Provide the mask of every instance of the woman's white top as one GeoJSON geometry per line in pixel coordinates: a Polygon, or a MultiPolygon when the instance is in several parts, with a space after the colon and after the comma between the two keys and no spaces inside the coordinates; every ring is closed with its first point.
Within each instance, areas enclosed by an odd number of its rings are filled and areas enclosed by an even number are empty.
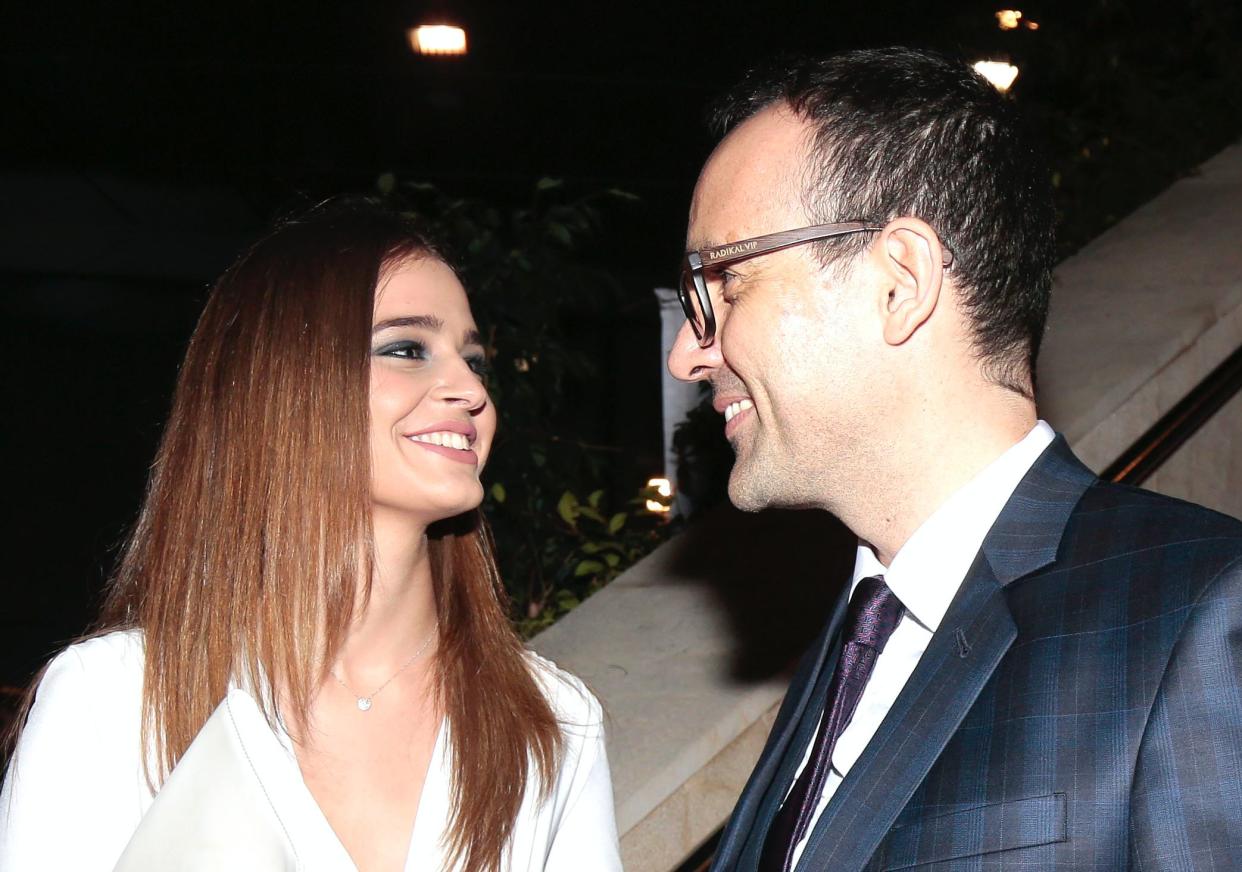
{"type": "MultiPolygon", "coordinates": [[[[139,632],[116,632],[71,646],[53,660],[44,675],[0,794],[0,871],[15,872],[30,870],[113,870],[124,853],[122,868],[193,868],[196,833],[186,829],[200,803],[216,803],[212,818],[227,821],[220,827],[242,839],[248,822],[272,832],[272,859],[249,869],[354,870],[354,865],[304,783],[289,737],[281,729],[273,733],[253,699],[243,690],[233,689],[162,788],[160,804],[145,782],[141,744],[141,702],[144,650],[139,632]],[[144,863],[138,858],[151,855],[152,843],[169,857],[182,857],[189,863],[144,863]],[[167,845],[178,826],[189,834],[167,845]],[[233,821],[217,811],[235,804],[233,821]]],[[[517,818],[505,872],[611,872],[621,870],[600,705],[577,679],[532,653],[532,667],[561,725],[565,751],[550,798],[541,802],[534,772],[517,818]]],[[[451,732],[444,723],[437,738],[411,834],[405,870],[444,870],[441,840],[449,817],[451,732]]],[[[267,855],[256,849],[250,860],[267,855]]]]}

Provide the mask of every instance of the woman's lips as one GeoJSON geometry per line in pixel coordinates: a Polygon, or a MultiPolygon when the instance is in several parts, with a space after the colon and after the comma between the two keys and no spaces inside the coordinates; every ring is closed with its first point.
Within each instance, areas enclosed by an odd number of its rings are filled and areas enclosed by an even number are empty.
{"type": "Polygon", "coordinates": [[[405,434],[406,439],[427,450],[465,464],[479,465],[479,458],[473,447],[477,434],[475,428],[467,422],[457,421],[445,421],[425,428],[415,433],[405,434]]]}
{"type": "Polygon", "coordinates": [[[461,463],[477,466],[479,462],[479,457],[473,449],[461,449],[410,439],[408,440],[421,448],[461,463]]]}

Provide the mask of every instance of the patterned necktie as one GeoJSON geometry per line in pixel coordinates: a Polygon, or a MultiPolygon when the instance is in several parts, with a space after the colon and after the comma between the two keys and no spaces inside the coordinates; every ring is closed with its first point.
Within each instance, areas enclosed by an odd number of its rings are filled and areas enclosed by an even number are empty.
{"type": "Polygon", "coordinates": [[[760,872],[788,872],[795,846],[804,838],[826,782],[836,741],[851,720],[875,663],[904,612],[904,607],[881,577],[868,577],[859,582],[851,597],[843,629],[843,644],[826,700],[824,713],[810,756],[768,831],[759,866],[760,872]]]}

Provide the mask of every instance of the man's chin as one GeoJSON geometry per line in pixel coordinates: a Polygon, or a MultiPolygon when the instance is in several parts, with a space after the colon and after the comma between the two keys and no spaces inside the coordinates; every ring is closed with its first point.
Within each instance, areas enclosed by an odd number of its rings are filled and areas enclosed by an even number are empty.
{"type": "Polygon", "coordinates": [[[773,505],[773,496],[768,487],[763,486],[762,477],[754,475],[753,471],[744,469],[740,457],[735,464],[729,478],[728,495],[731,503],[741,511],[758,512],[773,505]]]}
{"type": "Polygon", "coordinates": [[[790,482],[770,472],[757,470],[741,463],[740,459],[733,467],[728,484],[728,495],[731,503],[740,511],[757,512],[766,509],[800,509],[823,508],[823,503],[813,495],[801,491],[790,482]]]}

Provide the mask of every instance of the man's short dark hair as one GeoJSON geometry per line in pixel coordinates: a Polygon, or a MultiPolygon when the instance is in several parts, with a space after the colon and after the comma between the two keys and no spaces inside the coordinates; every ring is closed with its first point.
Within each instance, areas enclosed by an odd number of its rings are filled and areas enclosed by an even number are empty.
{"type": "MultiPolygon", "coordinates": [[[[1026,134],[1013,102],[960,60],[934,52],[903,47],[852,51],[823,59],[787,62],[753,73],[712,110],[712,125],[722,134],[768,106],[782,102],[815,127],[803,195],[808,214],[819,222],[866,220],[880,223],[902,216],[918,217],[932,226],[955,255],[952,275],[973,326],[975,349],[990,380],[1027,396],[1032,391],[1035,363],[1046,320],[1054,256],[1052,191],[1047,165],[1026,134]]],[[[869,241],[861,236],[821,242],[819,250],[825,265],[860,252],[869,241]]]]}

